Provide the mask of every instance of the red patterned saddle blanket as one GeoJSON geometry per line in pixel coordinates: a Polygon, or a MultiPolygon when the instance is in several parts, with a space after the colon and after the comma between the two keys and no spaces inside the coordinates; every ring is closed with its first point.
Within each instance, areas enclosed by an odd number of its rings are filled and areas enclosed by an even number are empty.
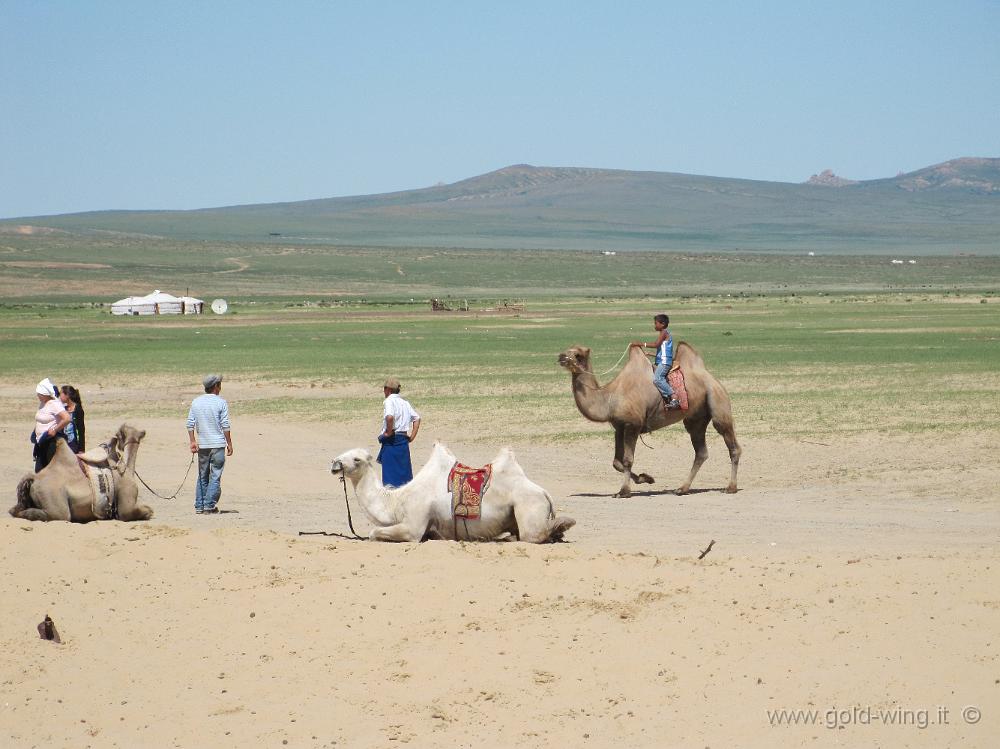
{"type": "Polygon", "coordinates": [[[456,462],[449,473],[448,478],[448,486],[452,496],[453,515],[457,519],[479,519],[482,499],[488,487],[492,473],[492,464],[479,468],[472,468],[456,462]]]}
{"type": "Polygon", "coordinates": [[[687,411],[689,406],[687,390],[685,386],[683,372],[678,366],[668,372],[667,376],[667,380],[680,404],[681,411],[687,411]]]}

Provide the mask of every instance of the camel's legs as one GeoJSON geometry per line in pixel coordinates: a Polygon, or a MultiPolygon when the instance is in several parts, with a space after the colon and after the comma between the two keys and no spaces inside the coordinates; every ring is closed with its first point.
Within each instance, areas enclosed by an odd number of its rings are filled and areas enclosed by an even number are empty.
{"type": "Polygon", "coordinates": [[[682,495],[688,492],[693,481],[700,468],[707,459],[708,453],[706,442],[706,434],[709,418],[707,411],[702,411],[697,414],[693,415],[684,421],[685,427],[689,433],[695,453],[694,460],[688,477],[684,484],[676,490],[676,494],[682,495]]]}
{"type": "Polygon", "coordinates": [[[614,424],[615,444],[615,450],[613,462],[613,466],[617,472],[624,472],[626,469],[622,462],[623,454],[623,441],[624,426],[621,424],[614,424]]]}
{"type": "Polygon", "coordinates": [[[15,517],[32,521],[48,521],[49,517],[45,511],[37,508],[28,508],[20,509],[16,508],[12,508],[11,514],[15,517]]]}
{"type": "Polygon", "coordinates": [[[372,530],[370,536],[370,540],[381,541],[404,542],[416,541],[420,539],[414,537],[408,525],[404,523],[400,523],[395,525],[383,527],[377,527],[372,530]]]}
{"type": "Polygon", "coordinates": [[[119,503],[118,510],[118,520],[127,522],[130,521],[143,521],[151,519],[154,513],[153,509],[147,505],[143,504],[139,504],[136,500],[125,501],[124,507],[119,503]]]}
{"type": "Polygon", "coordinates": [[[637,475],[631,471],[634,458],[634,448],[640,431],[620,424],[615,424],[615,457],[613,464],[615,470],[624,474],[622,490],[613,497],[631,497],[630,480],[639,483],[655,483],[654,478],[646,473],[637,475]]]}
{"type": "MultiPolygon", "coordinates": [[[[640,479],[634,475],[631,470],[633,464],[635,447],[639,432],[636,428],[625,425],[621,429],[622,440],[621,469],[623,473],[623,482],[619,492],[612,496],[617,497],[626,498],[631,496],[630,482],[634,479],[638,481],[640,479]]],[[[616,426],[616,446],[618,441],[618,429],[616,426]]]]}
{"type": "Polygon", "coordinates": [[[149,520],[153,515],[153,510],[147,505],[138,503],[138,486],[133,482],[125,484],[124,479],[117,489],[117,505],[118,519],[123,521],[149,520]]]}
{"type": "Polygon", "coordinates": [[[631,461],[626,465],[624,458],[624,444],[625,440],[624,436],[625,428],[623,424],[614,424],[615,436],[615,454],[613,462],[613,466],[617,472],[624,473],[622,488],[612,497],[630,497],[631,461]]]}
{"type": "Polygon", "coordinates": [[[57,500],[50,502],[42,509],[24,511],[21,516],[31,520],[40,520],[61,521],[70,522],[72,519],[70,504],[71,500],[64,496],[59,496],[57,500]],[[36,513],[40,513],[45,517],[38,517],[36,513]]]}
{"type": "Polygon", "coordinates": [[[728,448],[731,462],[731,477],[730,482],[725,491],[728,493],[737,493],[737,473],[739,461],[741,454],[741,449],[737,441],[732,423],[720,422],[720,420],[713,420],[713,425],[723,438],[728,448]]]}

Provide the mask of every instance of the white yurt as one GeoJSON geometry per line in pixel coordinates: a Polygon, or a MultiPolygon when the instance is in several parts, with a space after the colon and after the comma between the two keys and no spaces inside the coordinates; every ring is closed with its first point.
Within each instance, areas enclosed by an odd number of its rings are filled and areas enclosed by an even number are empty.
{"type": "Polygon", "coordinates": [[[157,314],[183,314],[183,300],[180,298],[159,290],[155,290],[145,298],[154,304],[156,309],[157,314]]]}
{"type": "Polygon", "coordinates": [[[155,304],[144,297],[139,297],[131,296],[124,299],[114,302],[111,307],[111,311],[113,315],[151,315],[156,314],[155,304]]]}
{"type": "Polygon", "coordinates": [[[191,297],[177,297],[159,290],[156,290],[146,296],[138,297],[128,297],[113,303],[111,309],[113,315],[144,315],[167,314],[202,314],[204,301],[191,297]]]}

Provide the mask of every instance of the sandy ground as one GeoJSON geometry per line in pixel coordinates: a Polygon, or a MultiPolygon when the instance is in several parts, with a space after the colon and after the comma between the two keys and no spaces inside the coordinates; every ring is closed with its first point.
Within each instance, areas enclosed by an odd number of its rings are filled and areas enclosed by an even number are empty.
{"type": "MultiPolygon", "coordinates": [[[[995,435],[963,433],[947,437],[877,436],[824,440],[744,439],[739,494],[725,495],[729,461],[717,436],[691,496],[668,493],[686,475],[692,452],[681,429],[652,435],[638,462],[659,481],[628,500],[611,499],[619,481],[610,468],[610,431],[571,445],[512,444],[523,467],[578,524],[560,545],[426,543],[391,546],[296,534],[301,530],[347,530],[342,487],[329,473],[329,459],[345,449],[374,444],[371,420],[341,422],[239,417],[224,480],[223,515],[195,516],[190,478],[175,501],[141,494],[157,511],[150,523],[38,524],[1,518],[0,738],[11,747],[394,746],[764,746],[994,747],[1000,732],[1000,509],[995,435]],[[56,622],[63,644],[40,640],[34,627],[48,613],[56,622]],[[805,711],[798,725],[779,725],[781,711],[805,711]],[[711,539],[716,545],[703,560],[696,559],[711,539]]],[[[149,432],[137,462],[140,474],[161,495],[177,489],[189,461],[182,419],[132,418],[149,432]]],[[[12,489],[30,465],[23,413],[0,412],[0,484],[12,489]]],[[[444,439],[465,464],[488,463],[500,445],[444,439]]],[[[447,424],[427,424],[413,450],[419,465],[435,440],[463,432],[447,424]]],[[[118,423],[95,416],[87,421],[91,439],[107,437],[118,423]]],[[[371,527],[354,503],[355,526],[363,532],[371,527]]]]}

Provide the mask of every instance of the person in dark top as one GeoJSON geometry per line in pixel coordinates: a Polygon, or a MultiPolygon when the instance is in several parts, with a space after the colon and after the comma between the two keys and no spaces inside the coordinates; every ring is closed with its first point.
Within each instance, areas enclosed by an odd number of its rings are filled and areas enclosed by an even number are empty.
{"type": "Polygon", "coordinates": [[[71,423],[64,429],[68,445],[74,453],[85,452],[85,415],[81,397],[79,392],[73,385],[63,385],[60,390],[60,398],[66,410],[71,415],[71,423]]]}

